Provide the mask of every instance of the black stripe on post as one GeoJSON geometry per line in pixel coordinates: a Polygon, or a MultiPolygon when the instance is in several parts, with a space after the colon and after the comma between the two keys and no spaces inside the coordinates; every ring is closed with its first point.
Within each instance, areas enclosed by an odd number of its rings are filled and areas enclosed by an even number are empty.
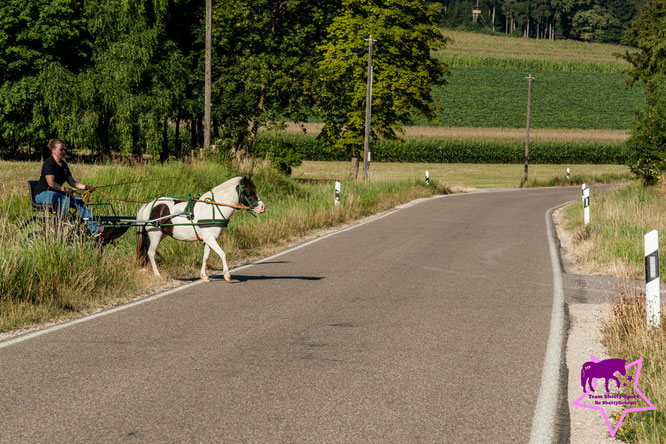
{"type": "Polygon", "coordinates": [[[589,207],[589,196],[587,197],[585,197],[584,202],[584,206],[585,208],[589,207]]]}
{"type": "Polygon", "coordinates": [[[646,279],[646,283],[649,283],[659,278],[659,255],[658,250],[645,256],[645,265],[646,279]]]}

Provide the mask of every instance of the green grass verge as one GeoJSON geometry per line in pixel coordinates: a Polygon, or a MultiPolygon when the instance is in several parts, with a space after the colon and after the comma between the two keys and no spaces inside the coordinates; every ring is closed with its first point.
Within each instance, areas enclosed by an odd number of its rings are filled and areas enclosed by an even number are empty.
{"type": "MultiPolygon", "coordinates": [[[[83,240],[66,241],[56,235],[30,243],[26,242],[26,234],[37,227],[20,230],[19,225],[32,215],[24,176],[6,173],[13,163],[1,162],[6,176],[12,178],[0,194],[0,272],[4,278],[0,281],[0,333],[48,321],[77,316],[83,313],[131,299],[139,294],[152,291],[164,285],[169,278],[190,280],[199,276],[202,247],[201,243],[184,243],[168,238],[160,245],[158,266],[165,279],[154,278],[150,269],[140,269],[135,264],[135,239],[131,230],[112,245],[100,250],[91,242],[83,240]]],[[[284,176],[268,165],[257,164],[248,171],[258,187],[258,193],[267,206],[267,212],[256,218],[244,213],[236,214],[220,241],[231,266],[271,253],[281,246],[315,230],[327,228],[384,210],[410,200],[447,191],[435,181],[428,187],[409,180],[392,182],[344,182],[341,205],[333,205],[333,189],[330,183],[302,183],[284,176]]],[[[229,165],[208,162],[194,165],[175,163],[135,168],[74,165],[75,177],[85,183],[96,185],[160,178],[160,181],[109,188],[104,191],[120,199],[147,200],[163,195],[185,195],[200,194],[241,173],[229,165]]],[[[114,202],[118,215],[135,215],[140,204],[114,202]]],[[[208,262],[210,274],[221,271],[221,260],[212,254],[208,262]]],[[[17,168],[38,175],[40,163],[20,163],[17,168]]],[[[95,208],[98,215],[104,208],[95,208]]]]}
{"type": "MultiPolygon", "coordinates": [[[[461,189],[480,188],[515,188],[520,186],[524,173],[524,166],[517,164],[446,164],[424,163],[379,163],[371,162],[369,173],[369,181],[424,181],[424,174],[427,169],[431,178],[446,183],[449,187],[461,189]]],[[[570,180],[566,180],[566,167],[558,165],[530,165],[527,187],[576,185],[582,184],[629,182],[633,178],[627,166],[615,165],[569,165],[571,172],[570,180]]],[[[348,177],[350,168],[350,161],[327,162],[319,161],[306,161],[293,170],[293,176],[302,180],[342,180],[348,177]]]]}
{"type": "MultiPolygon", "coordinates": [[[[633,279],[644,279],[644,266],[643,235],[654,229],[660,230],[660,246],[666,246],[666,197],[662,189],[642,187],[640,183],[636,182],[610,193],[592,194],[590,202],[590,226],[584,227],[582,218],[583,210],[581,201],[567,207],[565,213],[568,223],[567,228],[574,233],[577,240],[572,253],[576,263],[587,270],[597,270],[598,274],[617,275],[633,279]]],[[[666,272],[666,261],[661,261],[660,268],[662,277],[666,272]]]]}

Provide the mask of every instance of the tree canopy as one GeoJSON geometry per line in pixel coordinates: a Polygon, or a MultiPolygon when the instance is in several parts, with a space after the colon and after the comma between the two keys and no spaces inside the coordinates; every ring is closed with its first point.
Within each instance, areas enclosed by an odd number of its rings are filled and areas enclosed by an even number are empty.
{"type": "MultiPolygon", "coordinates": [[[[344,0],[339,14],[335,16],[319,49],[323,56],[318,67],[316,110],[326,124],[320,136],[357,158],[363,143],[365,121],[367,65],[367,41],[371,34],[376,43],[373,60],[374,74],[372,89],[372,135],[392,139],[402,132],[400,124],[409,124],[414,114],[434,120],[436,105],[431,95],[431,86],[444,84],[448,68],[440,61],[431,57],[431,50],[443,48],[446,42],[437,25],[440,19],[441,9],[439,5],[426,6],[423,2],[412,0],[395,0],[386,3],[392,7],[386,7],[379,2],[369,2],[361,0],[344,0]]],[[[356,177],[357,170],[352,170],[352,176],[356,177]]]]}
{"type": "Polygon", "coordinates": [[[666,170],[666,0],[649,0],[644,11],[633,23],[626,36],[627,43],[639,49],[639,52],[627,52],[624,57],[632,64],[630,84],[640,81],[644,82],[644,89],[646,96],[646,109],[638,115],[630,142],[632,152],[631,169],[648,184],[655,184],[666,170]]]}

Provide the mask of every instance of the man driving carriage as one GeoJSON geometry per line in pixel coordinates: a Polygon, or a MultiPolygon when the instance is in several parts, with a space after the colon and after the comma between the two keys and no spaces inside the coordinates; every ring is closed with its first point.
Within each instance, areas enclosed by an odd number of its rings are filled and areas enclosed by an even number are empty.
{"type": "Polygon", "coordinates": [[[97,224],[92,218],[92,214],[86,205],[83,199],[74,195],[73,190],[62,185],[66,182],[75,189],[82,190],[93,190],[94,187],[82,184],[74,179],[67,164],[63,159],[66,152],[66,147],[64,141],[57,139],[52,139],[47,143],[52,155],[45,160],[42,167],[40,179],[35,188],[35,201],[40,204],[50,205],[54,207],[59,217],[65,217],[70,205],[77,209],[79,217],[86,220],[86,225],[93,236],[97,237],[102,234],[104,227],[97,224]]]}

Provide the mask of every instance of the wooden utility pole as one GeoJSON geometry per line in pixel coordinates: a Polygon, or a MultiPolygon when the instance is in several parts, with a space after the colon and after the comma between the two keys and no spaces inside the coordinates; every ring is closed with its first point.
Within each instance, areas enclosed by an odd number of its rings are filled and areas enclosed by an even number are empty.
{"type": "Polygon", "coordinates": [[[530,73],[527,78],[528,80],[528,90],[527,113],[526,133],[525,152],[525,158],[524,177],[522,183],[523,186],[527,181],[528,177],[529,147],[530,128],[531,106],[531,97],[532,83],[534,79],[530,73]]]}
{"type": "Polygon", "coordinates": [[[367,76],[366,99],[365,133],[364,142],[363,171],[363,177],[366,181],[368,177],[369,161],[368,157],[369,151],[369,144],[371,120],[372,90],[373,66],[373,44],[375,41],[370,34],[368,41],[368,71],[367,76]]]}
{"type": "Polygon", "coordinates": [[[205,47],[205,95],[204,118],[204,150],[210,150],[211,121],[211,83],[212,71],[211,67],[212,27],[212,0],[206,0],[206,24],[205,47]]]}

